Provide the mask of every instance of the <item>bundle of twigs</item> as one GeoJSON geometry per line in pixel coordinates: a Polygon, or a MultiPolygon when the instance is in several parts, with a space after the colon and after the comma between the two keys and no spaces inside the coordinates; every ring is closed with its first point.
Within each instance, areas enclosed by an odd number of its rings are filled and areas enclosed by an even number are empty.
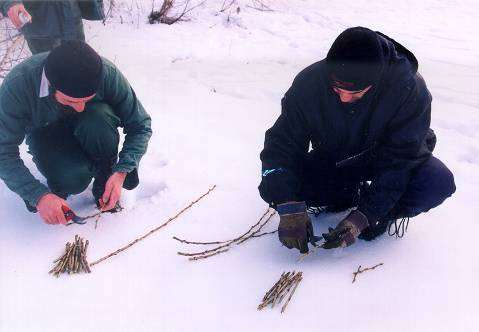
{"type": "Polygon", "coordinates": [[[89,265],[86,259],[86,254],[89,242],[88,240],[85,241],[80,237],[77,234],[73,243],[68,242],[66,245],[65,252],[62,256],[55,260],[56,266],[48,272],[58,278],[61,273],[68,273],[68,274],[84,272],[91,273],[89,265]]]}
{"type": "Polygon", "coordinates": [[[280,278],[273,286],[264,296],[262,300],[262,303],[258,306],[258,310],[261,310],[271,304],[272,309],[276,304],[281,304],[286,297],[286,301],[282,307],[281,312],[282,313],[284,312],[292,297],[297,287],[302,280],[302,272],[294,272],[283,272],[280,278]]]}
{"type": "Polygon", "coordinates": [[[266,232],[260,233],[266,225],[277,212],[272,209],[268,208],[266,211],[258,221],[257,223],[250,227],[248,231],[237,237],[231,240],[224,241],[206,242],[197,242],[184,240],[177,237],[172,238],[182,243],[193,245],[217,245],[216,247],[204,251],[198,252],[178,252],[178,255],[185,256],[189,257],[189,260],[194,261],[204,259],[226,252],[234,245],[239,245],[253,238],[261,237],[269,234],[273,234],[277,232],[277,231],[266,232]]]}

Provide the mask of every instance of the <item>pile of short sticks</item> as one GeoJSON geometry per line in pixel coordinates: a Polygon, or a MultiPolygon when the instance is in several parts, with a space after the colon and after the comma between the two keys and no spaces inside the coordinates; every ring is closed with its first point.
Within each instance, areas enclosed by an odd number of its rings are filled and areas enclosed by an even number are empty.
{"type": "Polygon", "coordinates": [[[271,304],[272,309],[276,304],[281,304],[286,297],[286,301],[282,307],[281,312],[282,313],[284,312],[292,297],[297,287],[302,280],[302,272],[283,272],[279,280],[275,284],[264,296],[262,302],[258,307],[258,311],[266,307],[271,304]]]}
{"type": "Polygon", "coordinates": [[[57,277],[62,273],[66,273],[71,274],[83,272],[90,273],[91,271],[88,263],[86,259],[86,254],[89,242],[88,240],[85,241],[80,237],[77,234],[73,243],[68,242],[66,245],[65,252],[62,256],[55,260],[56,266],[48,272],[57,277]]]}

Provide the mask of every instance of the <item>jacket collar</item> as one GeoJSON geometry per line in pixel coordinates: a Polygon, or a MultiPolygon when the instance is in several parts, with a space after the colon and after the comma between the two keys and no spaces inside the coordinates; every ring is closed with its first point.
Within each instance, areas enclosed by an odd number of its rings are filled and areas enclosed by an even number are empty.
{"type": "Polygon", "coordinates": [[[41,79],[39,93],[39,97],[42,98],[49,96],[49,82],[45,74],[45,69],[43,69],[41,79]]]}

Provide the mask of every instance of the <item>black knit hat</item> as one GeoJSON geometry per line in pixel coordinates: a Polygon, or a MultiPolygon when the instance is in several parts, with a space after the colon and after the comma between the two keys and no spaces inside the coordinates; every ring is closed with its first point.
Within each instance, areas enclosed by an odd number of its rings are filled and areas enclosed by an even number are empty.
{"type": "Polygon", "coordinates": [[[354,27],[346,30],[337,37],[327,54],[326,61],[328,67],[330,78],[333,84],[348,90],[361,90],[368,86],[377,82],[380,76],[383,63],[383,51],[377,34],[372,30],[362,27],[354,27]]]}
{"type": "Polygon", "coordinates": [[[89,97],[97,92],[102,76],[103,67],[101,58],[86,42],[76,41],[65,41],[59,46],[53,49],[46,58],[45,67],[45,74],[52,87],[70,97],[79,98],[89,97]]]}

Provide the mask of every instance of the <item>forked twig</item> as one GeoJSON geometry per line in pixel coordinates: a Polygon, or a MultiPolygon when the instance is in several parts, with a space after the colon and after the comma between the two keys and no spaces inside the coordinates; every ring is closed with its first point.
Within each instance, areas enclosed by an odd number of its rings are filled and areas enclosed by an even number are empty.
{"type": "Polygon", "coordinates": [[[199,252],[178,252],[178,255],[189,257],[189,261],[190,260],[194,261],[207,258],[223,253],[227,251],[234,245],[239,245],[253,238],[264,236],[270,234],[276,233],[278,231],[259,233],[277,212],[269,208],[268,208],[258,221],[252,226],[244,233],[237,237],[231,240],[224,241],[204,242],[190,241],[174,237],[172,238],[182,243],[197,245],[217,245],[219,246],[210,249],[199,252]]]}
{"type": "Polygon", "coordinates": [[[372,267],[363,269],[361,271],[361,266],[360,264],[356,272],[353,272],[353,278],[352,282],[353,284],[356,280],[357,276],[358,275],[366,271],[368,271],[376,269],[378,267],[383,265],[383,263],[380,263],[372,267]]]}

